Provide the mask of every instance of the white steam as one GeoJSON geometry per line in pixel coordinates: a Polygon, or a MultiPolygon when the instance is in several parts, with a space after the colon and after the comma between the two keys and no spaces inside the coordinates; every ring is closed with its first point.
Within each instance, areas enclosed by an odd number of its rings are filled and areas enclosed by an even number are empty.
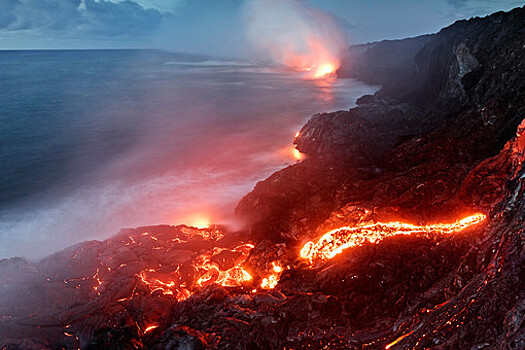
{"type": "Polygon", "coordinates": [[[269,58],[278,63],[300,69],[317,71],[318,76],[332,71],[339,67],[341,55],[346,46],[346,39],[344,33],[332,16],[310,7],[298,0],[249,0],[245,7],[246,34],[249,42],[260,57],[269,58]]]}

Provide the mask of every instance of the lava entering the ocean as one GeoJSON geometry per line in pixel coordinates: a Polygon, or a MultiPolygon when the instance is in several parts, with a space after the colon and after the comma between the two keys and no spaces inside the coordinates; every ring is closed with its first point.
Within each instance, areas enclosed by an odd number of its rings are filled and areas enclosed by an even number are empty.
{"type": "Polygon", "coordinates": [[[339,228],[328,232],[319,238],[315,243],[311,241],[305,244],[300,252],[300,257],[305,260],[309,261],[311,265],[328,260],[339,254],[344,250],[348,248],[362,245],[367,242],[373,243],[377,243],[388,237],[397,235],[426,234],[434,233],[439,234],[446,234],[462,230],[485,220],[486,215],[478,213],[449,224],[445,224],[441,223],[421,226],[400,222],[377,223],[371,224],[359,225],[352,227],[348,226],[339,228]]]}
{"type": "Polygon", "coordinates": [[[339,68],[342,55],[346,49],[346,37],[345,33],[333,16],[318,9],[309,6],[302,1],[294,0],[248,0],[245,7],[246,23],[246,34],[248,40],[256,51],[258,58],[266,54],[275,62],[305,73],[306,78],[318,79],[334,73],[339,68]]]}
{"type": "Polygon", "coordinates": [[[333,64],[329,63],[325,63],[316,68],[314,72],[314,78],[320,78],[329,75],[334,74],[336,70],[336,66],[333,64]]]}

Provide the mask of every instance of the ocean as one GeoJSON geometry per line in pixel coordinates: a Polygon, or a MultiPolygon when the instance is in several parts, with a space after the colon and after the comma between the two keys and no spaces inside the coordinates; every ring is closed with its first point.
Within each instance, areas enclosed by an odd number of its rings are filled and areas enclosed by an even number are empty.
{"type": "Polygon", "coordinates": [[[235,225],[232,216],[235,205],[255,184],[277,170],[295,162],[292,144],[294,135],[313,113],[351,108],[360,95],[376,92],[377,88],[349,79],[307,80],[301,73],[259,62],[221,59],[151,50],[75,50],[69,51],[0,51],[0,258],[19,256],[35,259],[84,240],[105,239],[117,233],[121,228],[145,225],[186,223],[196,225],[219,223],[235,225]]]}

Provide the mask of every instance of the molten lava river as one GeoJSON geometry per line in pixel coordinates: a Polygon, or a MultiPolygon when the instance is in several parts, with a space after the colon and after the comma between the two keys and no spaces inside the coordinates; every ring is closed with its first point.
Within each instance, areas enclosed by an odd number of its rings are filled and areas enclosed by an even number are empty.
{"type": "Polygon", "coordinates": [[[348,248],[362,245],[366,242],[377,243],[387,237],[398,235],[423,234],[445,234],[459,231],[484,221],[486,217],[484,214],[475,214],[450,224],[445,224],[441,223],[437,224],[420,226],[401,222],[378,223],[359,225],[352,227],[343,227],[330,231],[325,234],[315,242],[309,242],[304,245],[300,252],[300,257],[307,260],[312,264],[330,259],[339,254],[344,250],[348,248]]]}
{"type": "MultiPolygon", "coordinates": [[[[185,262],[166,266],[149,267],[139,274],[141,282],[150,289],[151,293],[157,292],[166,295],[173,295],[180,301],[187,299],[190,295],[200,288],[213,284],[229,287],[241,287],[247,284],[252,292],[256,292],[258,287],[254,287],[254,277],[245,267],[248,258],[255,245],[248,243],[244,243],[232,248],[220,247],[213,247],[209,250],[188,260],[189,264],[185,262]]],[[[310,267],[314,267],[336,256],[348,248],[360,246],[368,242],[376,244],[388,237],[399,235],[442,235],[460,231],[482,222],[487,217],[483,214],[475,214],[452,223],[440,223],[423,226],[400,222],[372,223],[343,227],[329,231],[316,240],[305,243],[300,252],[298,258],[308,263],[310,267]]],[[[277,261],[271,261],[266,276],[259,276],[259,289],[272,289],[278,284],[280,276],[285,268],[277,261]]],[[[197,235],[201,238],[208,241],[217,241],[223,237],[219,229],[213,227],[199,230],[188,228],[182,230],[190,235],[197,235]]],[[[159,239],[145,232],[139,238],[155,242],[159,239]]],[[[129,244],[142,244],[138,240],[129,235],[129,244]]],[[[174,238],[172,242],[183,244],[188,242],[183,238],[174,238]]],[[[170,248],[162,246],[154,246],[153,250],[164,250],[170,248]]],[[[98,284],[94,287],[97,291],[102,281],[97,278],[98,284]]]]}

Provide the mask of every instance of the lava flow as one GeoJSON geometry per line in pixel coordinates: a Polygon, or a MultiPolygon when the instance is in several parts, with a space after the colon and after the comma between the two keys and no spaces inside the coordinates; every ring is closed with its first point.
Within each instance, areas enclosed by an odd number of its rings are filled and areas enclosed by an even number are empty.
{"type": "Polygon", "coordinates": [[[459,231],[481,222],[485,220],[486,215],[478,213],[449,224],[417,225],[399,222],[379,223],[360,225],[352,227],[347,226],[332,230],[323,235],[316,243],[311,241],[305,244],[299,253],[302,259],[308,260],[311,265],[331,259],[343,251],[348,248],[362,245],[367,242],[373,243],[377,243],[388,237],[398,235],[425,234],[435,233],[436,234],[446,234],[459,231]]]}
{"type": "MultiPolygon", "coordinates": [[[[139,276],[143,284],[148,286],[151,292],[158,291],[165,295],[173,295],[177,300],[182,301],[188,298],[196,289],[213,284],[217,284],[226,287],[238,287],[254,279],[252,275],[243,267],[251,251],[255,247],[251,244],[242,244],[232,249],[215,247],[193,259],[190,265],[191,274],[181,272],[182,265],[174,265],[170,271],[158,271],[152,268],[146,270],[140,273],[139,276]]],[[[326,233],[316,242],[307,242],[300,252],[300,258],[307,260],[312,265],[332,258],[348,248],[362,245],[367,242],[376,243],[388,237],[396,235],[423,234],[445,234],[461,230],[481,222],[487,217],[483,214],[476,214],[450,224],[437,224],[420,226],[401,222],[378,223],[362,225],[341,227],[326,233]]],[[[261,289],[273,289],[278,283],[283,270],[282,265],[277,261],[273,261],[268,276],[262,278],[260,285],[261,289]]],[[[94,288],[98,289],[98,285],[94,288]]]]}
{"type": "Polygon", "coordinates": [[[278,284],[280,277],[280,276],[283,271],[283,269],[281,265],[277,262],[272,262],[272,273],[268,276],[262,279],[262,281],[260,285],[262,289],[273,289],[278,284]]]}
{"type": "MultiPolygon", "coordinates": [[[[312,63],[305,65],[293,64],[294,60],[293,60],[286,65],[293,67],[296,67],[300,70],[307,72],[307,77],[309,78],[318,79],[333,75],[337,70],[339,63],[337,59],[329,57],[325,58],[323,57],[321,61],[312,63]]],[[[296,61],[304,61],[304,59],[295,60],[296,61]]]]}
{"type": "Polygon", "coordinates": [[[174,271],[161,273],[153,269],[149,269],[140,273],[139,276],[143,284],[147,285],[151,292],[158,291],[165,295],[174,295],[178,301],[182,301],[188,298],[192,293],[194,289],[214,284],[218,284],[225,287],[234,287],[239,286],[248,281],[252,280],[252,276],[242,267],[250,252],[254,246],[250,244],[243,244],[233,249],[215,247],[210,251],[203,254],[194,259],[191,265],[192,274],[193,278],[188,280],[185,275],[180,273],[181,266],[177,265],[174,271]]]}
{"type": "Polygon", "coordinates": [[[215,283],[227,287],[232,287],[241,285],[245,282],[250,281],[253,277],[241,267],[247,258],[250,252],[255,247],[251,244],[244,244],[231,250],[223,248],[215,248],[210,252],[204,254],[198,257],[194,265],[200,275],[196,282],[197,286],[204,286],[215,283]],[[219,257],[221,253],[232,254],[238,253],[238,257],[235,258],[232,265],[229,269],[222,270],[219,261],[225,261],[227,257],[219,257]]]}

